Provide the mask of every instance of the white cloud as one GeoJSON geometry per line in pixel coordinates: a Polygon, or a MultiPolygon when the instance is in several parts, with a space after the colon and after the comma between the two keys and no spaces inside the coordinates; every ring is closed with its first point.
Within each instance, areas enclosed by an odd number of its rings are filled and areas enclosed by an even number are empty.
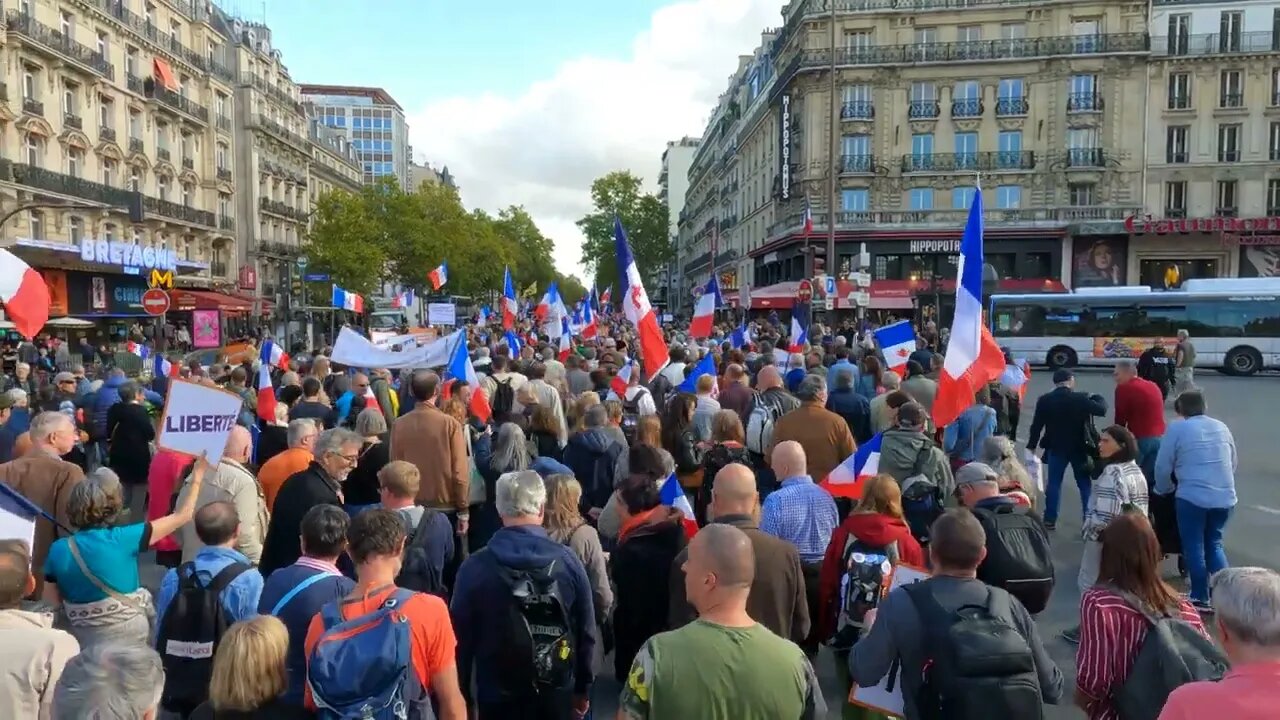
{"type": "Polygon", "coordinates": [[[562,64],[552,77],[534,83],[514,98],[485,93],[433,102],[408,118],[413,146],[437,167],[445,163],[461,185],[465,204],[493,211],[511,204],[523,204],[556,246],[556,265],[563,271],[578,273],[582,236],[573,222],[590,210],[589,187],[593,179],[614,170],[629,169],[642,177],[651,192],[655,190],[665,143],[685,135],[699,135],[742,54],[749,54],[759,43],[762,30],[780,25],[782,0],[690,0],[661,8],[653,14],[648,28],[636,36],[627,60],[582,57],[562,64]]]}

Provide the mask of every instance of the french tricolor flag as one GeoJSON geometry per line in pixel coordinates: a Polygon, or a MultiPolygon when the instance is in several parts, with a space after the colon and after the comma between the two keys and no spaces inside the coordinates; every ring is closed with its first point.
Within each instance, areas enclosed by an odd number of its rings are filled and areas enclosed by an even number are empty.
{"type": "Polygon", "coordinates": [[[592,339],[598,337],[598,326],[595,313],[592,308],[590,299],[584,301],[582,314],[583,324],[581,330],[581,336],[585,339],[592,339]]]}
{"type": "Polygon", "coordinates": [[[412,288],[411,288],[395,294],[392,300],[391,307],[398,309],[405,309],[413,306],[415,299],[415,294],[412,288]]]}
{"type": "Polygon", "coordinates": [[[600,306],[603,308],[608,308],[607,312],[611,311],[611,294],[612,286],[610,285],[600,294],[599,299],[600,306]]]}
{"type": "Polygon", "coordinates": [[[714,317],[716,309],[721,303],[720,294],[717,279],[713,274],[697,301],[689,328],[689,335],[695,339],[705,339],[711,336],[714,325],[714,317]]]}
{"type": "Polygon", "coordinates": [[[753,341],[750,329],[746,323],[745,318],[743,322],[736,328],[732,332],[730,336],[730,343],[732,348],[737,349],[742,349],[753,341]]]}
{"type": "Polygon", "coordinates": [[[334,285],[332,291],[332,300],[331,305],[335,308],[342,309],[357,313],[363,313],[363,298],[358,294],[344,290],[344,289],[334,285]]]}
{"type": "Polygon", "coordinates": [[[147,351],[145,346],[139,343],[132,341],[128,341],[125,345],[126,351],[139,357],[145,359],[147,356],[147,351]]]}
{"type": "Polygon", "coordinates": [[[565,362],[571,353],[571,340],[572,334],[568,316],[561,316],[561,332],[559,336],[559,343],[558,358],[561,362],[565,362]]]}
{"type": "Polygon", "coordinates": [[[264,365],[277,367],[286,370],[290,359],[287,353],[279,346],[269,339],[264,341],[260,354],[260,360],[264,365]]]}
{"type": "Polygon", "coordinates": [[[488,305],[483,305],[479,310],[477,320],[477,324],[482,326],[488,324],[489,316],[489,309],[488,305]]]}
{"type": "Polygon", "coordinates": [[[909,321],[905,320],[879,328],[874,333],[876,341],[885,357],[887,368],[900,376],[905,376],[907,363],[910,355],[916,348],[916,338],[914,329],[909,321]]]}
{"type": "Polygon", "coordinates": [[[270,373],[270,364],[264,361],[259,364],[257,396],[257,414],[260,419],[269,424],[275,422],[275,412],[277,400],[270,373]]]}
{"type": "Polygon", "coordinates": [[[470,394],[469,411],[478,419],[485,423],[489,421],[492,415],[492,411],[485,393],[478,391],[479,385],[479,380],[470,358],[465,338],[460,338],[448,366],[445,370],[445,378],[449,380],[463,380],[474,390],[470,394]]]}
{"type": "Polygon", "coordinates": [[[683,489],[677,480],[677,476],[673,473],[666,480],[660,488],[660,501],[662,505],[673,507],[681,511],[683,518],[683,524],[686,536],[691,539],[697,532],[698,527],[693,509],[683,489]]]}
{"type": "Polygon", "coordinates": [[[428,279],[436,292],[448,282],[448,269],[447,262],[443,262],[428,273],[428,279]]]}
{"type": "Polygon", "coordinates": [[[1003,354],[982,320],[982,281],[984,261],[983,244],[984,227],[982,192],[980,186],[975,192],[968,219],[961,241],[954,318],[932,413],[935,425],[940,428],[952,423],[962,412],[973,404],[976,390],[1002,375],[1005,366],[1003,354]]]}
{"type": "Polygon", "coordinates": [[[509,267],[504,269],[504,282],[503,295],[501,303],[501,309],[502,325],[505,331],[513,328],[519,309],[517,298],[509,269],[509,267]]]}
{"type": "Polygon", "coordinates": [[[858,448],[855,453],[835,468],[819,484],[834,496],[855,499],[860,499],[865,481],[878,473],[881,444],[883,435],[881,432],[858,448]]]}
{"type": "Polygon", "coordinates": [[[47,283],[41,274],[11,252],[0,248],[0,301],[4,306],[5,313],[18,332],[26,338],[33,338],[48,321],[51,304],[51,297],[47,283]]]}
{"type": "Polygon", "coordinates": [[[610,387],[619,399],[625,399],[625,395],[630,383],[631,376],[634,371],[634,362],[632,358],[628,357],[626,362],[617,372],[610,382],[610,387]]]}
{"type": "Polygon", "coordinates": [[[553,323],[558,327],[560,318],[569,315],[558,289],[558,284],[553,280],[534,310],[535,316],[539,323],[553,323]]]}
{"type": "Polygon", "coordinates": [[[179,368],[171,362],[161,353],[158,352],[153,355],[153,375],[157,377],[177,377],[179,368]]]}
{"type": "Polygon", "coordinates": [[[811,204],[808,196],[806,194],[803,209],[803,236],[807,237],[812,233],[814,228],[811,204]]]}
{"type": "Polygon", "coordinates": [[[623,294],[622,305],[625,316],[637,330],[643,369],[648,378],[652,379],[668,362],[668,348],[657,318],[644,288],[639,270],[630,249],[626,233],[619,218],[615,216],[614,229],[618,267],[622,270],[623,294]]]}
{"type": "Polygon", "coordinates": [[[523,344],[516,333],[508,329],[504,334],[505,341],[510,351],[510,356],[514,359],[519,358],[523,344]]]}
{"type": "Polygon", "coordinates": [[[807,339],[808,322],[807,317],[801,318],[806,313],[801,310],[793,310],[791,317],[791,321],[790,336],[788,350],[792,353],[796,353],[803,352],[807,339]]]}

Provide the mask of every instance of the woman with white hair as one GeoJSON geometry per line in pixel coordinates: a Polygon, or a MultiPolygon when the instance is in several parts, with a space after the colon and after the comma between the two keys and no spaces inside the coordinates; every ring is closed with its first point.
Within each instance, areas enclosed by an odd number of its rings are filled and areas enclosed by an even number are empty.
{"type": "Polygon", "coordinates": [[[1034,506],[1035,485],[1025,467],[1016,457],[1016,449],[1009,437],[996,435],[985,438],[981,444],[977,461],[986,464],[999,474],[1000,492],[1020,504],[1030,507],[1034,506]]]}
{"type": "Polygon", "coordinates": [[[91,718],[103,720],[153,720],[159,717],[159,705],[165,679],[162,663],[158,653],[144,643],[127,643],[85,648],[67,663],[55,687],[52,720],[85,720],[91,718]]]}
{"type": "Polygon", "coordinates": [[[173,513],[157,519],[125,525],[116,525],[124,510],[124,489],[117,474],[108,468],[99,468],[71,490],[67,508],[68,518],[76,530],[71,536],[54,541],[43,566],[45,600],[57,605],[60,601],[69,630],[84,649],[102,643],[123,642],[147,643],[155,611],[150,593],[142,585],[138,570],[138,556],[192,520],[199,489],[209,465],[201,459],[196,462],[191,481],[193,490],[173,513]]]}
{"type": "Polygon", "coordinates": [[[504,474],[530,469],[531,459],[523,430],[516,423],[507,422],[500,425],[489,440],[482,438],[475,448],[476,467],[484,480],[486,501],[479,506],[479,513],[472,513],[468,535],[471,551],[475,552],[486,545],[493,534],[502,524],[495,504],[497,479],[504,474]]]}

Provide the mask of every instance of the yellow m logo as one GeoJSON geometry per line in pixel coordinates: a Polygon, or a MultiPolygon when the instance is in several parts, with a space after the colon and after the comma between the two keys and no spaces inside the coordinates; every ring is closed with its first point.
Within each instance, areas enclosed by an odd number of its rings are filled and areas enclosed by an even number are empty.
{"type": "Polygon", "coordinates": [[[168,290],[174,287],[172,271],[162,271],[153,269],[150,274],[148,285],[151,288],[159,288],[168,290]]]}

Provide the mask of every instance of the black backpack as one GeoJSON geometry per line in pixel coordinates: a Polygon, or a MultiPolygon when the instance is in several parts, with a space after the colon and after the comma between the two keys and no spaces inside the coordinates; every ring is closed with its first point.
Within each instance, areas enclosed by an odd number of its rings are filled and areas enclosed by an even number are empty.
{"type": "Polygon", "coordinates": [[[921,618],[924,649],[922,683],[915,697],[919,720],[1042,720],[1044,716],[1041,690],[1032,651],[1027,640],[1014,625],[1012,596],[1001,590],[984,586],[987,596],[984,604],[966,604],[952,611],[944,609],[933,594],[933,582],[926,581],[903,587],[921,618]]]}
{"type": "Polygon", "coordinates": [[[402,566],[395,585],[405,589],[434,595],[445,598],[447,594],[443,579],[443,568],[434,567],[430,559],[427,545],[430,534],[427,530],[439,512],[430,508],[425,508],[417,526],[408,531],[402,558],[402,566]]]}
{"type": "Polygon", "coordinates": [[[662,373],[658,373],[649,383],[649,389],[653,396],[657,412],[660,414],[664,412],[669,395],[673,392],[674,387],[670,380],[662,373]]]}
{"type": "Polygon", "coordinates": [[[928,443],[918,453],[909,476],[903,479],[901,485],[901,495],[904,518],[913,536],[923,545],[928,544],[930,537],[930,529],[934,521],[944,513],[944,499],[941,489],[934,479],[924,474],[924,464],[932,455],[935,445],[928,443]]]}
{"type": "Polygon", "coordinates": [[[990,394],[990,401],[988,405],[996,412],[996,427],[995,434],[1001,436],[1008,436],[1011,428],[1010,410],[1011,400],[1008,389],[999,383],[990,383],[988,387],[990,394]]]}
{"type": "Polygon", "coordinates": [[[1187,683],[1195,681],[1219,681],[1229,668],[1229,661],[1216,644],[1189,623],[1177,616],[1153,614],[1142,601],[1128,592],[1109,586],[1108,590],[1121,596],[1129,606],[1141,613],[1147,621],[1147,632],[1140,644],[1128,676],[1112,694],[1111,700],[1121,720],[1156,720],[1172,691],[1187,683]]]}
{"type": "Polygon", "coordinates": [[[497,563],[499,574],[508,589],[509,600],[505,614],[495,619],[504,642],[504,649],[497,661],[502,693],[508,697],[527,697],[531,691],[547,691],[567,688],[573,682],[576,646],[568,612],[568,606],[554,573],[557,561],[553,561],[546,566],[536,569],[518,569],[497,563]]]}
{"type": "Polygon", "coordinates": [[[644,397],[650,394],[648,390],[641,386],[631,400],[627,400],[624,392],[622,399],[623,412],[620,425],[629,447],[635,445],[636,432],[640,416],[639,403],[644,397]]]}
{"type": "Polygon", "coordinates": [[[868,611],[878,607],[899,557],[896,541],[886,546],[873,546],[856,539],[853,535],[848,535],[841,559],[840,601],[836,629],[831,645],[835,651],[848,651],[861,636],[868,611]]]}
{"type": "Polygon", "coordinates": [[[510,378],[503,380],[494,378],[495,386],[493,396],[490,403],[493,416],[502,419],[510,415],[514,407],[515,395],[510,378]]]}
{"type": "Polygon", "coordinates": [[[982,526],[986,535],[986,557],[977,570],[978,579],[991,586],[1002,588],[1021,601],[1028,611],[1033,615],[1043,611],[1047,605],[1055,583],[1055,576],[1050,539],[1043,521],[1029,508],[1011,503],[988,508],[975,508],[971,510],[982,526]]]}
{"type": "Polygon", "coordinates": [[[206,700],[211,677],[214,653],[220,640],[232,622],[227,618],[220,596],[230,583],[241,574],[253,568],[250,564],[232,563],[207,580],[208,573],[198,573],[193,562],[187,562],[177,567],[178,590],[159,623],[156,646],[165,672],[165,681],[161,701],[163,709],[185,716],[206,700]]]}

